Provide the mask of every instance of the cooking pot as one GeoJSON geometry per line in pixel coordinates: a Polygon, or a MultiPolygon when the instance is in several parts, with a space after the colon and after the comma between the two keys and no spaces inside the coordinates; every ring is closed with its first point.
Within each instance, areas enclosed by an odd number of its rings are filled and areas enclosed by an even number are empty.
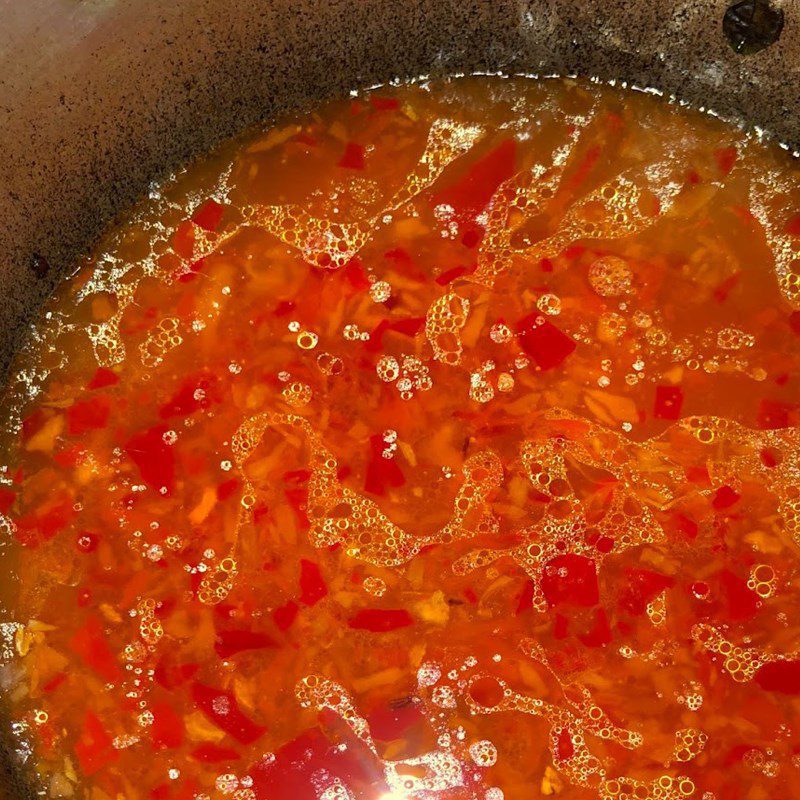
{"type": "MultiPolygon", "coordinates": [[[[535,74],[580,74],[654,89],[769,133],[790,147],[800,141],[800,0],[365,0],[24,0],[5,0],[0,37],[0,375],[5,369],[42,301],[115,215],[146,192],[149,184],[248,125],[355,88],[424,74],[439,75],[481,71],[535,74]]],[[[35,796],[7,718],[0,718],[0,799],[17,800],[35,796]]]]}

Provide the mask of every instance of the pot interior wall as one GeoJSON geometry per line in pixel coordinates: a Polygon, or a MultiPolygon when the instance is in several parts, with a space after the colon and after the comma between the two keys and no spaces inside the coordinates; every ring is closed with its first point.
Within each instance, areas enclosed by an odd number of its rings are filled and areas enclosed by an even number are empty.
{"type": "MultiPolygon", "coordinates": [[[[580,74],[650,86],[765,129],[786,143],[800,142],[797,87],[800,83],[800,0],[782,0],[785,25],[779,41],[754,55],[738,55],[724,38],[722,20],[730,0],[351,0],[186,0],[170,3],[153,0],[29,0],[7,5],[0,38],[0,306],[0,371],[4,370],[39,304],[114,216],[147,190],[148,184],[251,123],[353,88],[410,76],[480,71],[580,74]]],[[[8,791],[15,800],[27,796],[18,784],[8,791]]],[[[12,785],[0,765],[0,784],[12,785]]]]}

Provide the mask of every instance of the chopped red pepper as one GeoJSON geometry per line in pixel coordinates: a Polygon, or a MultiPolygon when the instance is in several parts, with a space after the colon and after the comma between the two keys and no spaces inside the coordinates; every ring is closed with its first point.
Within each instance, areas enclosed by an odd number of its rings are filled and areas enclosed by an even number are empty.
{"type": "Polygon", "coordinates": [[[378,759],[366,745],[347,730],[342,731],[336,742],[329,739],[319,730],[312,729],[278,749],[273,760],[261,760],[249,769],[257,800],[318,800],[319,796],[314,777],[324,775],[330,780],[335,778],[359,797],[381,796],[388,791],[378,759]]]}
{"type": "Polygon", "coordinates": [[[194,212],[192,219],[195,224],[204,229],[211,232],[215,231],[218,227],[224,213],[225,207],[213,199],[208,199],[194,212]]]}
{"type": "Polygon", "coordinates": [[[160,701],[152,706],[153,722],[151,728],[151,737],[155,748],[175,749],[182,745],[184,738],[184,726],[182,718],[176,713],[170,704],[165,701],[160,701]]]}
{"type": "Polygon", "coordinates": [[[279,630],[286,631],[292,626],[299,611],[299,606],[294,601],[290,601],[283,605],[273,610],[272,615],[274,621],[279,630]]]}
{"type": "Polygon", "coordinates": [[[121,670],[114,654],[109,646],[101,623],[98,617],[90,614],[81,628],[76,631],[69,643],[70,649],[77,655],[95,672],[108,682],[116,682],[121,676],[121,670]]]}
{"type": "Polygon", "coordinates": [[[537,322],[540,317],[536,314],[530,314],[517,323],[516,329],[520,345],[525,353],[532,357],[541,370],[548,370],[558,366],[576,349],[576,342],[551,323],[545,320],[537,322]]]}
{"type": "Polygon", "coordinates": [[[386,98],[375,96],[370,96],[369,101],[372,107],[377,111],[390,111],[398,109],[400,106],[399,100],[395,98],[386,98]]]}
{"type": "Polygon", "coordinates": [[[436,283],[443,286],[450,283],[463,275],[468,274],[470,271],[466,266],[457,266],[438,275],[435,279],[436,283]]]}
{"type": "Polygon", "coordinates": [[[161,660],[156,666],[154,673],[155,680],[164,688],[172,690],[186,683],[193,678],[199,670],[199,665],[195,663],[173,664],[167,661],[161,660]]]}
{"type": "Polygon", "coordinates": [[[102,429],[107,425],[110,414],[110,402],[108,398],[102,397],[93,397],[84,401],[77,402],[66,411],[68,431],[70,435],[79,436],[91,430],[102,429]]]}
{"type": "Polygon", "coordinates": [[[716,490],[712,502],[712,506],[717,510],[722,510],[730,508],[739,501],[741,495],[734,490],[729,485],[725,485],[716,490]]]}
{"type": "Polygon", "coordinates": [[[106,731],[100,719],[92,711],[86,711],[80,736],[75,745],[75,751],[81,770],[85,776],[91,776],[110,763],[118,759],[120,752],[114,749],[111,738],[106,731]]]}
{"type": "Polygon", "coordinates": [[[526,579],[523,589],[519,596],[516,609],[516,616],[532,609],[532,605],[535,589],[535,583],[530,579],[526,579]]]}
{"type": "Polygon", "coordinates": [[[756,681],[761,688],[767,691],[790,695],[800,695],[800,660],[779,660],[764,664],[758,671],[755,677],[756,681]]]}
{"type": "Polygon", "coordinates": [[[384,495],[389,488],[397,488],[404,485],[406,481],[404,476],[394,458],[385,458],[382,454],[387,446],[380,435],[372,435],[370,439],[370,454],[366,470],[364,487],[366,491],[376,495],[384,495]]]}
{"type": "Polygon", "coordinates": [[[726,568],[720,573],[719,578],[726,597],[728,614],[731,620],[736,621],[754,618],[758,611],[758,596],[748,588],[747,583],[741,578],[726,568]]]}
{"type": "Polygon", "coordinates": [[[624,571],[628,581],[627,586],[622,589],[619,595],[618,602],[619,607],[630,615],[637,616],[644,614],[648,603],[663,591],[674,585],[674,579],[660,573],[641,568],[628,568],[624,571]]]}
{"type": "Polygon", "coordinates": [[[450,205],[459,217],[474,217],[482,212],[501,184],[515,173],[517,148],[515,139],[506,139],[499,144],[470,166],[466,172],[454,183],[444,188],[434,196],[434,205],[450,205]]]}
{"type": "Polygon", "coordinates": [[[309,606],[313,606],[328,594],[328,589],[317,564],[306,559],[301,559],[300,564],[301,568],[300,579],[300,585],[301,591],[300,602],[304,605],[309,606]]]}
{"type": "Polygon", "coordinates": [[[730,174],[738,158],[738,152],[735,146],[717,149],[714,153],[714,155],[719,171],[724,175],[730,174]]]}
{"type": "Polygon", "coordinates": [[[541,584],[544,595],[551,607],[562,603],[580,606],[593,606],[599,601],[599,589],[597,579],[596,565],[593,560],[573,553],[555,557],[546,563],[543,573],[541,584]]]}
{"type": "Polygon", "coordinates": [[[680,386],[668,386],[658,385],[656,391],[653,416],[660,419],[675,420],[680,419],[681,411],[683,403],[683,392],[680,386]]]}
{"type": "Polygon", "coordinates": [[[186,378],[175,395],[159,409],[159,417],[164,420],[176,417],[183,417],[208,408],[213,404],[221,401],[222,397],[216,376],[200,373],[186,378]]]}
{"type": "Polygon", "coordinates": [[[250,744],[256,741],[266,732],[266,728],[255,723],[241,711],[235,697],[232,693],[210,687],[201,683],[193,683],[192,688],[192,699],[203,714],[216,726],[230,735],[242,744],[250,744]]]}
{"type": "Polygon", "coordinates": [[[118,384],[120,380],[119,376],[112,370],[104,367],[98,367],[88,385],[89,390],[94,390],[118,384]]]}
{"type": "Polygon", "coordinates": [[[558,759],[564,761],[569,760],[575,753],[572,737],[568,728],[563,728],[558,734],[556,744],[556,752],[558,759]]]}
{"type": "Polygon", "coordinates": [[[414,620],[406,609],[361,609],[348,620],[349,627],[374,632],[386,632],[413,625],[414,620]]]}
{"type": "Polygon", "coordinates": [[[42,543],[52,539],[72,521],[76,514],[70,500],[60,500],[56,499],[54,504],[35,513],[18,518],[16,522],[15,538],[23,545],[29,547],[35,547],[42,543]]]}
{"type": "Polygon", "coordinates": [[[358,257],[353,257],[343,268],[342,273],[347,280],[356,291],[365,291],[369,289],[371,284],[366,272],[363,267],[362,263],[358,257]]]}
{"type": "Polygon", "coordinates": [[[16,500],[17,494],[12,490],[4,488],[0,488],[0,513],[7,514],[10,510],[16,500]]]}
{"type": "Polygon", "coordinates": [[[357,170],[363,170],[365,167],[365,148],[360,144],[353,142],[347,142],[345,150],[338,164],[339,167],[357,170]]]}
{"type": "Polygon", "coordinates": [[[173,447],[167,444],[163,438],[168,428],[161,424],[136,434],[129,439],[125,446],[125,450],[127,454],[139,469],[142,480],[152,488],[158,491],[166,487],[166,494],[171,494],[174,487],[175,473],[175,459],[173,447]]]}
{"type": "Polygon", "coordinates": [[[377,739],[383,741],[389,741],[403,737],[408,729],[425,723],[426,719],[418,702],[411,701],[397,707],[384,706],[371,713],[368,717],[368,721],[372,735],[377,739]]]}

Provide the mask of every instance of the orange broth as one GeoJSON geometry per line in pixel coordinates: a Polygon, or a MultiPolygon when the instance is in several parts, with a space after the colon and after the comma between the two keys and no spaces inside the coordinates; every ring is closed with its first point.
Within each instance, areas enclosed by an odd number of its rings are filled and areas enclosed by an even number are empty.
{"type": "Polygon", "coordinates": [[[800,796],[800,171],[792,158],[726,124],[651,96],[578,81],[475,77],[373,90],[244,137],[156,188],[59,292],[12,372],[0,500],[5,537],[6,685],[15,724],[48,795],[105,800],[512,800],[549,796],[609,800],[786,800],[800,796]]]}

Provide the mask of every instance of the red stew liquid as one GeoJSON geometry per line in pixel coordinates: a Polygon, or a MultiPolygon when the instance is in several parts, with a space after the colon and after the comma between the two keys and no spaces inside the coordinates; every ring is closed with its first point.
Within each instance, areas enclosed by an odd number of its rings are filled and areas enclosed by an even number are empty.
{"type": "Polygon", "coordinates": [[[790,800],[800,793],[800,175],[792,159],[726,125],[649,96],[575,81],[473,78],[376,90],[238,141],[156,190],[61,292],[16,365],[0,495],[8,568],[5,684],[16,726],[48,796],[112,800],[523,800],[547,795],[573,800],[790,800]]]}

